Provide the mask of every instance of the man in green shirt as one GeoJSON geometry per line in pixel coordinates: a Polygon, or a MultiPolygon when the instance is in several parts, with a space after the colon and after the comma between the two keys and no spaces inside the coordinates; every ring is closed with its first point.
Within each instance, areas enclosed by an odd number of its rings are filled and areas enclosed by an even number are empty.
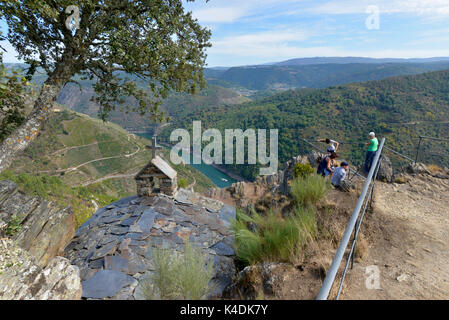
{"type": "Polygon", "coordinates": [[[378,149],[378,140],[376,137],[374,132],[370,132],[369,136],[370,140],[366,144],[367,147],[368,145],[368,150],[366,156],[364,169],[367,174],[368,174],[371,168],[371,166],[375,156],[378,149]]]}

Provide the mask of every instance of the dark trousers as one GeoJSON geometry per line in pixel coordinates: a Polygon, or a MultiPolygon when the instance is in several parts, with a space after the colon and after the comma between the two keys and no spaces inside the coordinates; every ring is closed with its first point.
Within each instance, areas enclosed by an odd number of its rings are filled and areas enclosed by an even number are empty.
{"type": "Polygon", "coordinates": [[[364,172],[368,174],[371,168],[372,164],[373,161],[376,154],[376,151],[367,151],[366,157],[365,159],[364,172]]]}

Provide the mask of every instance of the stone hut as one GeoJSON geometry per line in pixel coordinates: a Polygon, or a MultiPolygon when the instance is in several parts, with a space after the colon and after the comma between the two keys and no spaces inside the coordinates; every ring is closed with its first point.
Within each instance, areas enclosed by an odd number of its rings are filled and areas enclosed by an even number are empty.
{"type": "Polygon", "coordinates": [[[160,193],[170,196],[174,196],[177,189],[177,172],[166,162],[158,156],[155,156],[148,165],[143,168],[135,177],[137,188],[137,194],[141,197],[147,197],[154,196],[160,193]],[[157,180],[159,183],[159,188],[157,188],[157,180]]]}

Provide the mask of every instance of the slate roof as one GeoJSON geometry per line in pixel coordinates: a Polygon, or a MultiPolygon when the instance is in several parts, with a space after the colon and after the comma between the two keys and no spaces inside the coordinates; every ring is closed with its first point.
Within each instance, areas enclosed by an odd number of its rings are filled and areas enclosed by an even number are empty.
{"type": "Polygon", "coordinates": [[[155,157],[155,158],[151,160],[151,162],[142,169],[134,178],[138,178],[149,166],[154,166],[158,169],[169,178],[172,180],[177,176],[177,173],[168,163],[158,156],[155,157]]]}
{"type": "Polygon", "coordinates": [[[168,177],[171,179],[173,179],[177,176],[177,172],[166,162],[161,158],[158,156],[155,157],[155,158],[151,160],[151,163],[154,165],[160,170],[168,177]]]}

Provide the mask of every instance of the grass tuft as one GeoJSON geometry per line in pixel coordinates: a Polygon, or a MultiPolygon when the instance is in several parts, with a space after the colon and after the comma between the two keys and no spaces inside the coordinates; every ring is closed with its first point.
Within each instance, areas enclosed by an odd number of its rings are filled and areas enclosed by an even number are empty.
{"type": "Polygon", "coordinates": [[[275,261],[290,262],[294,262],[297,256],[307,243],[311,240],[315,238],[317,231],[315,212],[313,208],[310,207],[306,208],[296,208],[293,213],[285,218],[271,210],[264,216],[252,210],[251,216],[238,210],[237,219],[233,221],[233,230],[236,240],[236,249],[237,258],[246,265],[250,265],[262,262],[271,262],[275,261]]]}
{"type": "Polygon", "coordinates": [[[298,178],[292,181],[291,186],[291,194],[294,201],[297,205],[305,207],[310,206],[315,206],[319,200],[321,200],[327,194],[330,189],[330,181],[322,176],[313,174],[307,176],[298,178]]]}
{"type": "Polygon", "coordinates": [[[265,214],[258,213],[254,209],[248,214],[238,210],[236,218],[233,222],[232,226],[232,230],[235,235],[236,251],[237,258],[245,265],[249,265],[256,264],[260,262],[289,262],[294,263],[306,245],[318,237],[318,230],[316,212],[316,205],[326,194],[330,188],[328,181],[319,176],[312,174],[296,178],[292,184],[292,194],[294,201],[293,207],[289,213],[283,216],[271,209],[265,214]]]}
{"type": "Polygon", "coordinates": [[[180,299],[189,300],[199,300],[205,297],[211,289],[210,285],[214,272],[212,259],[208,259],[208,255],[202,253],[201,249],[193,246],[190,242],[186,242],[183,255],[174,250],[159,248],[152,248],[152,261],[156,270],[151,275],[142,280],[141,287],[145,298],[149,300],[159,299],[166,300],[180,299]]]}

